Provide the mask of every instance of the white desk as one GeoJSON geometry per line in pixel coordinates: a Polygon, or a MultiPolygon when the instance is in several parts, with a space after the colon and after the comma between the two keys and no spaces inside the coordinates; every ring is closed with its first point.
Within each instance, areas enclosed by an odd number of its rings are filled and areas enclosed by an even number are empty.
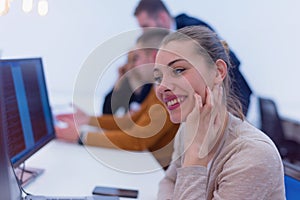
{"type": "MultiPolygon", "coordinates": [[[[35,195],[68,196],[84,196],[91,195],[93,189],[96,185],[103,186],[109,186],[125,188],[138,189],[139,193],[138,199],[145,200],[155,200],[158,189],[158,184],[164,175],[164,172],[151,153],[146,152],[140,153],[94,147],[89,147],[72,144],[56,140],[53,140],[35,154],[26,162],[26,166],[31,167],[42,168],[46,171],[32,182],[27,185],[24,189],[28,192],[35,195]]],[[[128,198],[119,198],[122,199],[130,199],[128,198]]]]}

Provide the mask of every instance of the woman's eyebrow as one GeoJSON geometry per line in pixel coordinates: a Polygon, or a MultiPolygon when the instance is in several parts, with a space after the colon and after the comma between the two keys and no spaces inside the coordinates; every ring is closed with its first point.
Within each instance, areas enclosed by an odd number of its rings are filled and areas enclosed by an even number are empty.
{"type": "Polygon", "coordinates": [[[183,61],[187,61],[185,59],[179,58],[180,59],[176,59],[168,63],[167,66],[172,67],[172,65],[176,63],[176,62],[183,61]]]}
{"type": "MultiPolygon", "coordinates": [[[[184,59],[182,58],[178,58],[180,59],[176,59],[172,61],[167,64],[168,67],[172,67],[172,65],[173,65],[177,62],[184,61],[188,62],[184,59]]],[[[155,67],[153,71],[154,72],[158,71],[160,70],[155,67]]]]}

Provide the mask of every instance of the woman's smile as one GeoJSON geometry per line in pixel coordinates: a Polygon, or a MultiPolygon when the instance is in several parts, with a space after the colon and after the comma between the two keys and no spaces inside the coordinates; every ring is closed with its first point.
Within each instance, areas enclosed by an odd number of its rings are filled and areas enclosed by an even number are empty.
{"type": "Polygon", "coordinates": [[[179,108],[181,104],[185,101],[186,97],[187,96],[179,96],[173,95],[175,96],[169,96],[165,98],[164,97],[164,102],[166,105],[166,106],[170,111],[175,109],[179,108]]]}

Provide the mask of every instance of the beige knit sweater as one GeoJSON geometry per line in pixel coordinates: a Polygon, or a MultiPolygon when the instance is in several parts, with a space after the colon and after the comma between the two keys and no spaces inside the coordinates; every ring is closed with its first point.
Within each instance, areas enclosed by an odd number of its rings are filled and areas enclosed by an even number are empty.
{"type": "Polygon", "coordinates": [[[194,199],[201,200],[209,199],[242,200],[280,200],[285,199],[284,178],[283,165],[279,154],[273,142],[263,133],[248,123],[230,115],[225,133],[216,155],[210,164],[208,168],[200,166],[186,167],[181,167],[182,156],[183,152],[182,136],[185,124],[182,124],[176,136],[174,147],[173,160],[163,180],[161,180],[158,195],[158,200],[165,200],[169,199],[180,200],[190,200],[194,199]]]}

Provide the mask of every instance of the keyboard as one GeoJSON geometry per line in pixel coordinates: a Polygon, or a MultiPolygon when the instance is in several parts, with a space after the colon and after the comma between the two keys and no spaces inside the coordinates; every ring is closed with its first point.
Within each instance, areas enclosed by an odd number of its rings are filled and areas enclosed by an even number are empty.
{"type": "Polygon", "coordinates": [[[77,197],[57,197],[45,196],[27,195],[25,198],[25,200],[119,200],[119,197],[111,196],[103,196],[97,195],[93,196],[77,197]]]}

